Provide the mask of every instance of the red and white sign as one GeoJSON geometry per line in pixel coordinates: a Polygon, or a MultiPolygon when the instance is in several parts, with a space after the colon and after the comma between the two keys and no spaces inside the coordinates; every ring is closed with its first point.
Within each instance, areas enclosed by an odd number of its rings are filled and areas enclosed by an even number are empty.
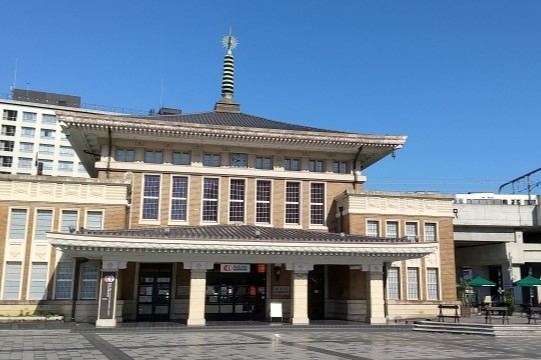
{"type": "Polygon", "coordinates": [[[237,273],[248,273],[252,270],[250,268],[250,264],[221,264],[221,272],[230,273],[236,272],[237,273]]]}

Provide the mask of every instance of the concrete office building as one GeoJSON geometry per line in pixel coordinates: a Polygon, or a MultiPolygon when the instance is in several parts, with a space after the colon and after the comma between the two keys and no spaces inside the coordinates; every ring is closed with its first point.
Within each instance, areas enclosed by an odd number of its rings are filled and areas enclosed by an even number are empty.
{"type": "MultiPolygon", "coordinates": [[[[0,309],[27,300],[34,276],[32,270],[34,259],[42,259],[47,284],[35,306],[62,304],[62,311],[79,321],[92,314],[97,326],[114,326],[118,321],[183,320],[190,326],[204,325],[207,320],[262,320],[278,316],[296,324],[306,324],[315,319],[348,319],[376,324],[403,317],[435,315],[438,303],[456,301],[453,231],[452,196],[430,193],[423,194],[363,192],[363,170],[404,145],[406,137],[347,133],[280,122],[242,113],[233,96],[234,37],[227,37],[222,94],[213,111],[194,114],[180,114],[139,117],[84,112],[72,108],[56,112],[57,120],[95,184],[98,197],[113,207],[102,211],[101,230],[87,227],[89,209],[93,215],[98,204],[85,204],[89,189],[58,182],[58,187],[67,189],[60,198],[71,191],[73,203],[59,202],[54,208],[46,201],[24,205],[0,202],[7,216],[4,258],[2,300],[9,294],[10,304],[0,301],[0,309]],[[49,230],[49,253],[38,258],[30,256],[45,229],[49,230]],[[13,233],[25,234],[23,252],[15,258],[13,233]],[[64,299],[57,299],[58,288],[64,299]]],[[[24,179],[3,178],[13,186],[24,179]]]]}

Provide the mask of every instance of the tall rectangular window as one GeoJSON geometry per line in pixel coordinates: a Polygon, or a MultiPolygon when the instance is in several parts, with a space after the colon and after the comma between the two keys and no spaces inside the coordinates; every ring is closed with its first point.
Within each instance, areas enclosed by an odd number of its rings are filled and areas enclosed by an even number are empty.
{"type": "Polygon", "coordinates": [[[38,241],[47,241],[46,233],[52,230],[53,210],[37,209],[34,239],[38,241]]]}
{"type": "Polygon", "coordinates": [[[218,154],[204,154],[203,157],[203,165],[206,166],[218,167],[221,166],[221,156],[218,154]]]}
{"type": "Polygon", "coordinates": [[[103,212],[101,211],[87,211],[86,216],[86,224],[85,228],[89,230],[102,230],[103,228],[103,212]]]}
{"type": "Polygon", "coordinates": [[[170,216],[170,220],[183,221],[187,221],[187,209],[188,177],[174,176],[172,178],[171,203],[170,216]]]}
{"type": "Polygon", "coordinates": [[[232,179],[230,183],[229,206],[229,222],[235,222],[244,223],[245,213],[245,180],[236,179],[232,179]]]}
{"type": "Polygon", "coordinates": [[[296,182],[286,182],[285,220],[285,224],[300,224],[300,183],[296,182]]]}
{"type": "Polygon", "coordinates": [[[324,205],[325,199],[325,188],[323,183],[311,183],[310,204],[310,224],[315,225],[324,225],[325,221],[324,205]]]}
{"type": "Polygon", "coordinates": [[[190,165],[191,163],[191,154],[188,152],[173,152],[172,157],[172,164],[177,165],[190,165]]]}
{"type": "Polygon", "coordinates": [[[387,289],[388,299],[395,300],[400,300],[400,267],[389,267],[387,274],[387,289]]]}
{"type": "Polygon", "coordinates": [[[61,232],[67,232],[65,233],[71,232],[69,227],[72,227],[72,229],[77,229],[78,223],[78,211],[76,210],[62,210],[61,217],[61,232]]]}
{"type": "Polygon", "coordinates": [[[42,123],[47,124],[55,124],[56,122],[56,116],[54,115],[46,114],[42,114],[42,123]]]}
{"type": "Polygon", "coordinates": [[[134,162],[135,160],[135,151],[132,149],[125,149],[121,148],[116,150],[115,160],[123,162],[134,162]]]}
{"type": "Polygon", "coordinates": [[[409,267],[407,270],[407,281],[408,295],[408,299],[413,300],[418,300],[419,298],[419,268],[409,267]]]}
{"type": "Polygon", "coordinates": [[[380,236],[379,225],[379,221],[367,221],[366,235],[369,236],[374,237],[378,237],[380,236]]]}
{"type": "Polygon", "coordinates": [[[272,170],[273,168],[272,159],[269,157],[256,157],[256,168],[259,169],[272,170]]]}
{"type": "Polygon", "coordinates": [[[23,240],[26,238],[27,220],[27,209],[11,209],[10,216],[9,240],[23,240]]]}
{"type": "Polygon", "coordinates": [[[418,239],[418,232],[417,223],[411,222],[407,222],[406,225],[406,236],[409,241],[417,241],[418,239]]]}
{"type": "Polygon", "coordinates": [[[55,299],[61,300],[62,299],[72,299],[73,273],[74,267],[74,263],[70,262],[59,262],[56,267],[55,271],[56,275],[55,288],[55,299]]]}
{"type": "Polygon", "coordinates": [[[84,300],[85,299],[97,299],[98,281],[98,264],[95,262],[87,262],[82,264],[81,275],[81,291],[80,298],[84,300]]]}
{"type": "Polygon", "coordinates": [[[425,223],[424,227],[424,231],[425,241],[428,242],[435,242],[437,241],[437,237],[436,224],[434,223],[425,223]]]}
{"type": "Polygon", "coordinates": [[[42,300],[46,299],[47,281],[47,276],[48,264],[45,262],[35,262],[31,264],[31,274],[30,287],[28,297],[29,300],[42,300]]]}
{"type": "Polygon", "coordinates": [[[163,152],[161,151],[154,151],[146,150],[145,153],[144,162],[147,163],[162,164],[163,162],[163,152]]]}
{"type": "Polygon", "coordinates": [[[399,226],[398,222],[394,221],[388,221],[386,224],[386,237],[391,238],[398,238],[399,236],[398,230],[399,226]]]}
{"type": "Polygon", "coordinates": [[[439,290],[438,269],[436,268],[427,268],[427,300],[439,300],[439,290]]]}
{"type": "Polygon", "coordinates": [[[218,204],[219,184],[219,180],[216,178],[205,178],[203,185],[203,192],[202,221],[218,222],[218,204]]]}
{"type": "Polygon", "coordinates": [[[142,220],[158,220],[159,216],[159,208],[160,186],[160,175],[145,175],[144,178],[143,203],[142,204],[142,220]]]}
{"type": "Polygon", "coordinates": [[[287,158],[285,159],[284,160],[284,170],[291,171],[299,171],[300,169],[300,163],[299,159],[291,159],[287,158]]]}
{"type": "Polygon", "coordinates": [[[3,300],[18,300],[20,296],[21,281],[22,269],[22,262],[11,262],[7,261],[4,274],[4,285],[3,300]]]}
{"type": "Polygon", "coordinates": [[[258,180],[256,184],[256,223],[261,223],[270,224],[271,220],[271,182],[266,180],[258,180]]]}

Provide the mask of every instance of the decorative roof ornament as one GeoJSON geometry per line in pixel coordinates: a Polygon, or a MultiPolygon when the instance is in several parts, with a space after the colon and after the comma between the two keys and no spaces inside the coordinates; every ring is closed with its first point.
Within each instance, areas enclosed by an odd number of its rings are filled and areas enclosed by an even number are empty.
{"type": "Polygon", "coordinates": [[[240,106],[233,100],[234,88],[234,59],[232,50],[238,46],[238,39],[232,35],[232,29],[230,28],[229,34],[222,38],[222,45],[227,51],[227,52],[224,58],[223,72],[221,93],[222,99],[217,102],[215,106],[215,111],[222,112],[229,112],[240,113],[240,106]]]}

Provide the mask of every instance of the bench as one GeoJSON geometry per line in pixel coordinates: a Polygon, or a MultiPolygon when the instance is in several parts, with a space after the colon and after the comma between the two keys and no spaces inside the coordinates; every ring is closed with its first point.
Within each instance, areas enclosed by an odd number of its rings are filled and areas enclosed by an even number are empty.
{"type": "Polygon", "coordinates": [[[439,305],[438,306],[439,310],[438,319],[439,322],[444,322],[446,318],[450,318],[454,319],[454,322],[460,322],[459,307],[460,309],[459,305],[449,305],[441,304],[439,305]],[[454,310],[455,311],[450,311],[450,310],[454,310]]]}
{"type": "Polygon", "coordinates": [[[530,325],[531,321],[532,319],[537,326],[537,317],[538,319],[541,313],[541,307],[529,307],[527,310],[528,325],[529,323],[530,325]]]}
{"type": "Polygon", "coordinates": [[[487,306],[485,309],[485,323],[488,323],[492,324],[492,318],[497,317],[501,317],[503,325],[506,321],[509,326],[509,324],[508,307],[504,306],[487,306]]]}

